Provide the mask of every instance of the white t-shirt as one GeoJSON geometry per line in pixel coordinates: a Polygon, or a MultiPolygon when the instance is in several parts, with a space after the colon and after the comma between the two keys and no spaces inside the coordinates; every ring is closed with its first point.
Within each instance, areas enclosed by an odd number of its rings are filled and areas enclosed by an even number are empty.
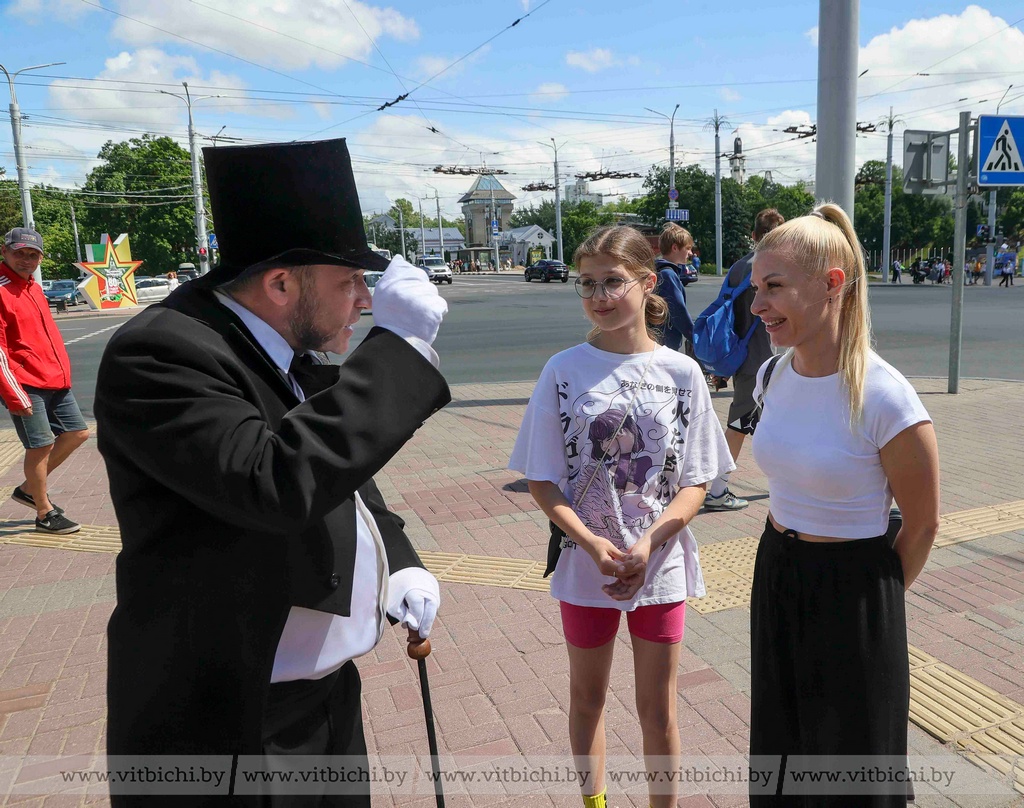
{"type": "MultiPolygon", "coordinates": [[[[589,529],[627,551],[656,520],[680,488],[707,483],[734,466],[704,378],[695,361],[663,346],[650,353],[626,355],[604,352],[586,343],[557,354],[545,366],[530,401],[508,466],[532,480],[556,483],[589,529]],[[616,441],[609,443],[628,406],[631,410],[616,441]],[[649,359],[651,363],[640,390],[636,390],[649,359]],[[579,501],[592,475],[594,480],[579,501]]],[[[586,550],[571,543],[561,554],[552,579],[551,592],[555,598],[575,605],[633,610],[636,606],[678,602],[687,597],[706,594],[695,539],[687,527],[652,553],[644,585],[630,601],[614,601],[600,587],[616,579],[601,574],[586,550]]]]}
{"type": "MultiPolygon", "coordinates": [[[[788,359],[780,362],[770,378],[761,416],[752,443],[754,459],[768,479],[772,515],[779,524],[800,533],[850,539],[870,538],[885,534],[893,495],[881,463],[880,449],[906,428],[931,419],[912,386],[898,371],[871,351],[865,381],[862,421],[851,430],[848,394],[839,373],[824,377],[799,376],[788,359]]],[[[754,396],[759,401],[766,362],[758,372],[754,396]]]]}

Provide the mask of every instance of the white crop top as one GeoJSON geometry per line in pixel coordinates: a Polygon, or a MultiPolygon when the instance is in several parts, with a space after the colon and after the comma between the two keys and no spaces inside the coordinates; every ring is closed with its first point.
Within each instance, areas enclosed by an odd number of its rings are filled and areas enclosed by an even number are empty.
{"type": "MultiPolygon", "coordinates": [[[[875,537],[885,533],[893,496],[880,460],[880,449],[906,428],[931,419],[910,383],[895,369],[871,351],[866,372],[863,415],[860,423],[851,430],[848,396],[839,374],[816,378],[798,375],[789,360],[780,361],[770,379],[761,417],[752,441],[754,459],[768,478],[771,512],[778,524],[801,533],[850,539],[875,537]]],[[[766,362],[758,371],[754,400],[760,397],[766,362]]]]}

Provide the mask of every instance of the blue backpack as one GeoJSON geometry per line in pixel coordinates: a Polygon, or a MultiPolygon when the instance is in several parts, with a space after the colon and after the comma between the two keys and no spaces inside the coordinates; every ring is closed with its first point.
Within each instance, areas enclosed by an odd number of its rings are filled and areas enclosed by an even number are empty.
{"type": "Polygon", "coordinates": [[[760,321],[754,323],[743,337],[737,335],[735,329],[735,300],[751,286],[750,274],[735,287],[730,287],[728,277],[724,281],[718,296],[700,315],[694,323],[692,344],[696,358],[713,374],[724,377],[734,376],[746,360],[748,353],[748,345],[760,321]]]}

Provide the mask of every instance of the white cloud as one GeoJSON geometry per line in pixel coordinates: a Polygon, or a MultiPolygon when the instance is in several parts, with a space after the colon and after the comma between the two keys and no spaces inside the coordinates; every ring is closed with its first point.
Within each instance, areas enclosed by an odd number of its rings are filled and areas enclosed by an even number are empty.
{"type": "Polygon", "coordinates": [[[732,103],[742,100],[742,96],[736,91],[731,88],[725,87],[720,90],[720,95],[724,101],[732,103]]]}
{"type": "MultiPolygon", "coordinates": [[[[193,57],[174,56],[153,48],[144,48],[134,52],[123,52],[106,60],[104,69],[96,78],[103,82],[79,82],[64,80],[49,88],[51,103],[63,111],[73,113],[75,118],[98,122],[123,123],[159,128],[180,130],[185,124],[185,105],[179,100],[155,92],[140,92],[140,86],[131,82],[148,82],[167,85],[169,91],[184,92],[179,83],[186,81],[197,87],[202,87],[201,94],[210,96],[220,90],[238,96],[245,86],[238,77],[214,71],[204,74],[193,57]],[[125,82],[121,87],[111,82],[125,82]]],[[[263,106],[248,109],[231,106],[232,112],[268,113],[263,106]]],[[[198,115],[203,107],[201,102],[193,107],[198,115]]],[[[217,105],[217,100],[211,99],[206,105],[217,105]]]]}
{"type": "Polygon", "coordinates": [[[468,57],[450,67],[457,57],[451,54],[439,56],[433,55],[420,56],[416,61],[416,73],[423,80],[428,80],[444,70],[442,75],[438,76],[438,81],[454,77],[462,73],[467,67],[477,63],[491,52],[491,45],[485,45],[468,57]]]}
{"type": "Polygon", "coordinates": [[[531,0],[520,0],[521,2],[522,8],[525,13],[530,10],[531,0]]]}
{"type": "Polygon", "coordinates": [[[622,64],[621,60],[617,58],[611,50],[603,48],[593,48],[588,51],[570,51],[566,54],[565,61],[570,66],[579,68],[589,72],[597,72],[622,64]]]}
{"type": "Polygon", "coordinates": [[[78,19],[94,9],[76,0],[15,0],[6,8],[6,12],[19,17],[24,21],[30,24],[42,24],[55,17],[62,20],[73,21],[78,19]]]}
{"type": "MultiPolygon", "coordinates": [[[[113,21],[112,32],[114,37],[134,48],[170,43],[180,47],[184,37],[215,49],[281,70],[300,70],[315,67],[330,69],[347,64],[347,57],[365,61],[374,54],[373,44],[385,36],[403,42],[418,39],[420,31],[415,21],[393,9],[358,0],[241,0],[230,3],[212,0],[113,0],[108,5],[125,16],[113,21]]],[[[66,22],[74,18],[84,4],[67,0],[16,0],[17,4],[12,11],[22,17],[45,17],[66,22]]]]}
{"type": "Polygon", "coordinates": [[[819,26],[815,26],[804,32],[804,36],[811,42],[814,47],[818,47],[819,41],[819,26]]]}
{"type": "Polygon", "coordinates": [[[568,96],[568,89],[562,84],[553,82],[540,84],[529,97],[535,103],[545,103],[556,102],[568,96]]]}

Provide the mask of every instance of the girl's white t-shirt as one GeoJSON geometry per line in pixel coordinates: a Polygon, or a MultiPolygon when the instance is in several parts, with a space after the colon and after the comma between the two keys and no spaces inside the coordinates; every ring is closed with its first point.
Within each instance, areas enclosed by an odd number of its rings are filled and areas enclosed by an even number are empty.
{"type": "MultiPolygon", "coordinates": [[[[546,365],[533,392],[508,465],[529,480],[556,483],[589,529],[627,551],[653,524],[680,488],[706,483],[735,468],[702,372],[691,358],[660,345],[653,353],[623,355],[603,351],[585,343],[555,355],[546,365]],[[616,440],[610,440],[628,407],[629,413],[616,440]]],[[[616,579],[602,575],[587,552],[573,543],[562,551],[552,578],[551,595],[570,604],[632,611],[637,606],[677,602],[706,594],[695,540],[688,526],[652,553],[644,585],[630,601],[613,601],[600,588],[616,579]]]]}
{"type": "MultiPolygon", "coordinates": [[[[778,524],[801,533],[850,539],[871,538],[885,534],[893,496],[880,457],[880,449],[907,427],[931,420],[917,393],[902,374],[871,351],[865,378],[862,420],[851,429],[847,389],[838,373],[823,377],[805,377],[795,372],[789,359],[781,361],[771,376],[752,446],[755,461],[768,478],[771,512],[778,524]]],[[[760,401],[765,363],[758,372],[754,396],[760,401]]]]}

